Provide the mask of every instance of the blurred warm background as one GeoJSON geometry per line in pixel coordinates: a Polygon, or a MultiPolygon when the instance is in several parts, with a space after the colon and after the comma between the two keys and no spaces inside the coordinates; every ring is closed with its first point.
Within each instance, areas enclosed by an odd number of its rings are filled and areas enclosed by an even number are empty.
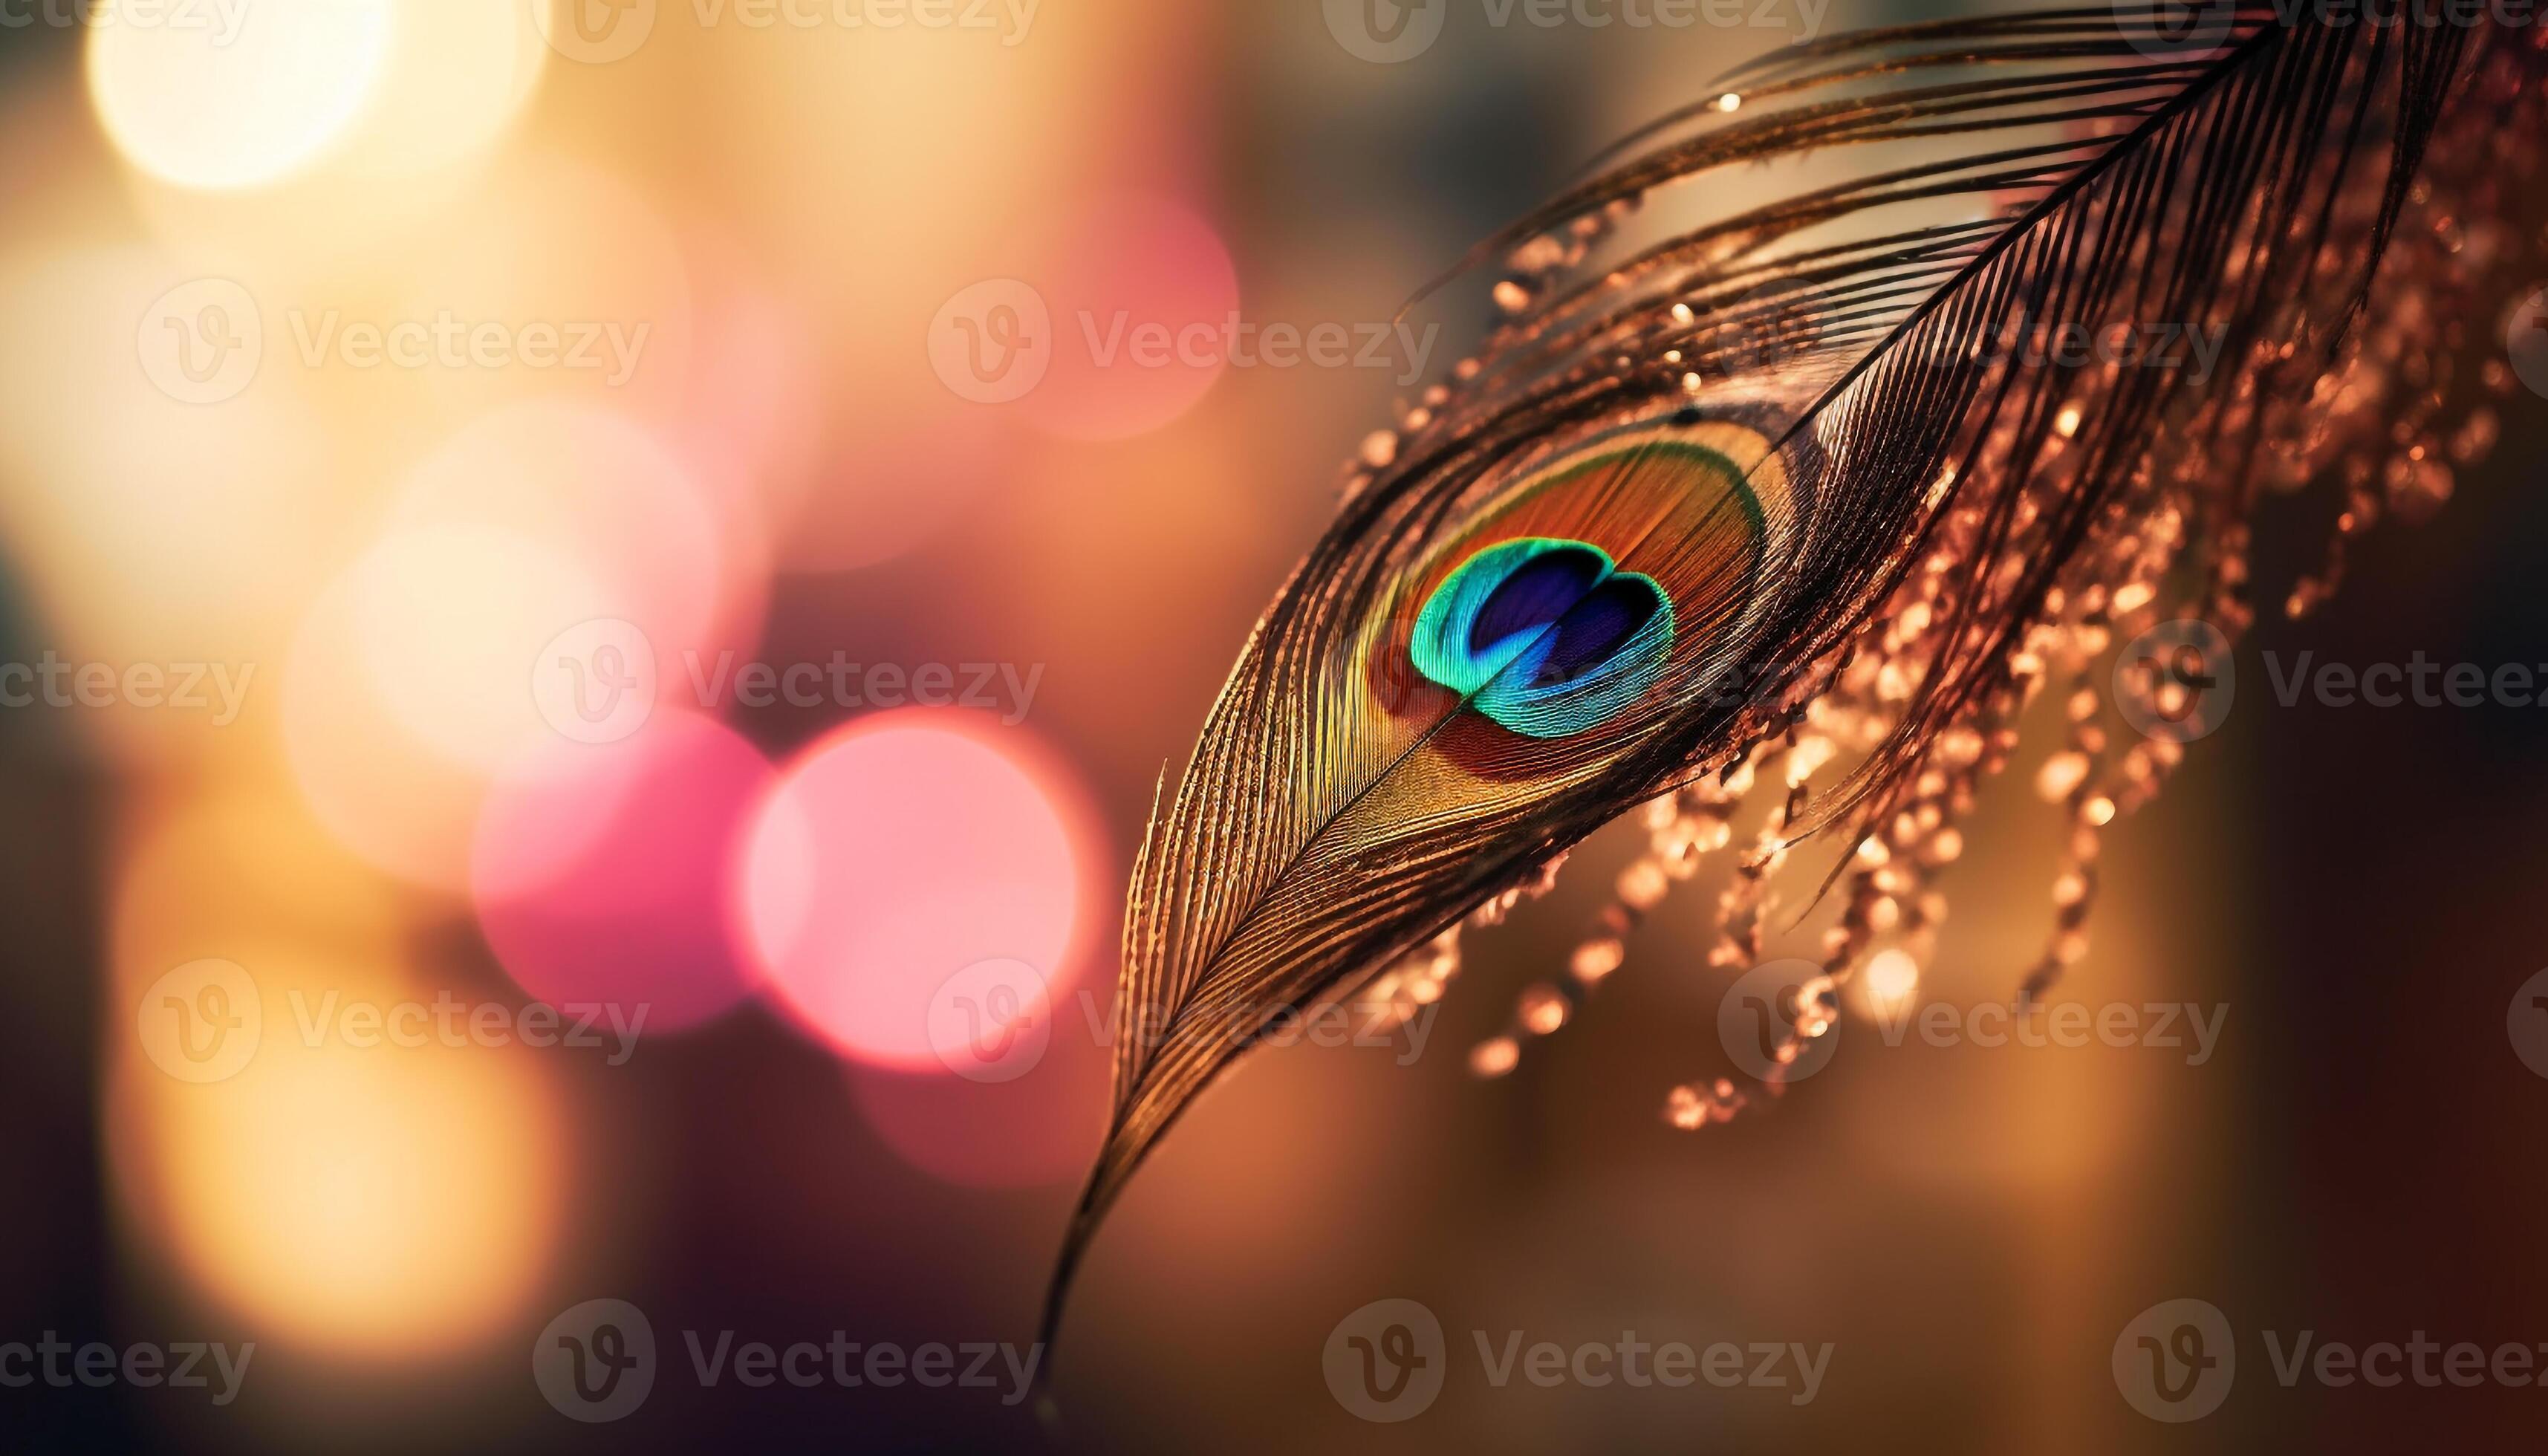
{"type": "MultiPolygon", "coordinates": [[[[233,32],[45,21],[0,36],[0,661],[111,667],[115,700],[1,709],[0,1339],[257,1342],[236,1402],[133,1387],[0,1390],[0,1445],[26,1450],[1030,1450],[1046,1440],[1029,1408],[958,1390],[699,1387],[681,1339],[1023,1342],[1104,1106],[1106,1015],[1123,881],[1162,766],[1178,763],[1253,614],[1330,508],[1339,463],[1410,390],[1403,354],[1384,367],[1080,369],[1065,356],[1024,401],[981,404],[933,364],[943,305],[985,280],[1026,280],[1054,316],[1367,325],[1611,137],[1787,32],[1495,26],[1456,3],[1437,45],[1402,65],[1349,54],[1313,0],[1063,0],[941,10],[942,24],[752,26],[743,0],[663,0],[633,49],[532,0],[243,0],[233,32]],[[642,1410],[590,1426],[550,1409],[526,1367],[552,1318],[597,1296],[645,1311],[664,1365],[642,1410]],[[940,981],[990,956],[1033,963],[1055,1013],[1043,1061],[1007,1082],[953,1074],[929,1021],[940,981]],[[628,1054],[471,1037],[367,1046],[318,1017],[441,1001],[517,1029],[534,1003],[648,1008],[628,1054]],[[263,1031],[243,1067],[191,1081],[141,1027],[171,998],[209,1017],[202,960],[251,976],[263,1031]],[[857,663],[878,701],[985,683],[976,702],[749,701],[734,667],[857,663]],[[651,653],[652,714],[604,731],[578,714],[651,653]],[[136,702],[132,666],[203,669],[203,708],[136,702]],[[563,641],[594,682],[538,680],[563,641]],[[415,321],[442,331],[402,359],[385,336],[415,321]]],[[[2117,833],[2079,1001],[2228,1003],[2222,1051],[2199,1068],[2153,1048],[1852,1050],[1766,1113],[1684,1134],[1658,1116],[1663,1088],[1723,1066],[1704,946],[1719,868],[1665,905],[1580,1019],[1501,1081],[1474,1080],[1466,1054],[1568,951],[1635,845],[1615,832],[1471,956],[1419,1057],[1304,1046],[1266,1052],[1203,1104],[1128,1197],[1085,1270],[1054,1382],[1069,1440],[1101,1450],[2386,1450],[2444,1429],[2461,1450],[2536,1437],[2540,1392],[2279,1390],[2258,1358],[2220,1416],[2162,1427],[2118,1399],[2108,1347],[2137,1311],[2190,1294],[2248,1323],[2355,1339],[2548,1340],[2548,1281],[2534,1261],[2548,1090],[2504,1046],[2504,1001],[2548,956],[2536,893],[2548,714],[2277,708],[2247,660],[2249,693],[2156,807],[2117,833]],[[1537,1338],[1831,1341],[1833,1369],[1808,1407],[1761,1391],[1488,1388],[1466,1353],[1472,1326],[1537,1338]],[[1319,1351],[1347,1310],[1403,1295],[1454,1331],[1450,1388],[1413,1423],[1365,1425],[1328,1398],[1319,1351]]],[[[2257,646],[2359,660],[2548,662],[2546,429],[2515,412],[2497,460],[2432,526],[2377,539],[2324,618],[2263,628],[2257,646]]],[[[1963,896],[1916,994],[1965,1007],[2005,998],[2044,941],[2059,824],[2029,792],[2038,747],[1968,837],[1963,896]]],[[[1436,375],[1483,312],[1473,297],[1437,309],[1436,375]]],[[[1834,28],[1920,14],[1840,5],[1834,28]]]]}

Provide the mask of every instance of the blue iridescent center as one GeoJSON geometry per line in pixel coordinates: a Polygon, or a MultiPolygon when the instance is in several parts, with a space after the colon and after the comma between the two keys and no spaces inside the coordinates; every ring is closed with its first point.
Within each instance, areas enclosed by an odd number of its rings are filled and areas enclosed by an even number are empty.
{"type": "Polygon", "coordinates": [[[1422,607],[1410,645],[1412,664],[1425,678],[1469,698],[1472,706],[1508,729],[1538,739],[1566,738],[1597,726],[1644,692],[1661,670],[1673,642],[1674,610],[1666,592],[1646,575],[1618,571],[1609,554],[1588,542],[1547,536],[1502,540],[1473,554],[1445,578],[1422,607]]]}

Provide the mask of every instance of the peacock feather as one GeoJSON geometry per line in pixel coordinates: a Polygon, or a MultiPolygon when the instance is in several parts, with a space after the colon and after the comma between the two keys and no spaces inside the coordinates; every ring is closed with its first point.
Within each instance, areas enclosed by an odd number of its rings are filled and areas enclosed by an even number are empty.
{"type": "MultiPolygon", "coordinates": [[[[1100,1219],[1174,1121],[1278,1017],[1353,991],[1425,1000],[1452,970],[1462,922],[1491,919],[1586,834],[1643,804],[1656,840],[1562,980],[1526,999],[1513,1038],[1480,1049],[1478,1069],[1497,1072],[1615,966],[1634,918],[1729,836],[1733,804],[1763,791],[1774,811],[1727,892],[1715,964],[1738,970],[1760,956],[1772,877],[1806,837],[1829,830],[1838,854],[1819,890],[1846,896],[1817,979],[1787,1005],[1794,1045],[1828,1023],[1836,988],[1881,944],[1928,934],[1975,788],[2007,761],[2020,709],[2048,684],[2074,695],[2055,792],[2076,830],[2037,991],[2077,955],[2095,879],[2096,830],[2150,795],[2182,751],[2164,735],[2126,745],[2095,727],[2097,670],[2117,642],[2178,615],[2236,630],[2249,620],[2248,522],[2262,498],[2322,483],[2343,495],[2335,552],[2288,602],[2302,611],[2333,585],[2344,542],[2380,515],[2428,509],[2494,433],[2485,392],[2507,378],[2469,367],[2542,231],[2535,148],[2498,149],[2499,136],[2548,135],[2548,56],[2538,32],[2421,17],[2373,25],[2308,7],[2238,6],[2193,36],[2104,5],[1872,31],[1786,48],[1623,141],[1585,179],[1483,245],[1463,269],[1502,265],[1491,336],[1364,449],[1337,518],[1283,585],[1241,652],[1174,794],[1156,810],[1129,890],[1111,1127],[1059,1258],[1046,1333],[1100,1219]],[[1853,177],[1640,242],[1625,236],[1643,204],[1676,184],[1805,152],[1863,160],[1853,177]],[[2206,365],[2119,346],[2170,338],[2211,345],[2206,365]]],[[[1672,1120],[1701,1127],[1746,1095],[1723,1081],[1675,1090],[1672,1120]]]]}

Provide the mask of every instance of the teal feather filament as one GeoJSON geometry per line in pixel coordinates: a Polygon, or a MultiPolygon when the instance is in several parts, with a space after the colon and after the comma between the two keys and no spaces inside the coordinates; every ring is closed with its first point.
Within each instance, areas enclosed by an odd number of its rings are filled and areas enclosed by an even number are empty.
{"type": "Polygon", "coordinates": [[[1542,740],[1570,737],[1599,725],[1644,692],[1659,672],[1674,640],[1674,609],[1669,596],[1650,576],[1618,571],[1610,554],[1583,540],[1521,536],[1495,543],[1473,554],[1439,584],[1420,611],[1409,648],[1414,668],[1425,678],[1469,698],[1473,707],[1509,730],[1542,740]]]}

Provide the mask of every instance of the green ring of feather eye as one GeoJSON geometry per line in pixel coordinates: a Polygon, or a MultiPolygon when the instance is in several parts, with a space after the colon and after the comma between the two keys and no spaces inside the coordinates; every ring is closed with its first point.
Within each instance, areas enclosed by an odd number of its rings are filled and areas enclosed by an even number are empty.
{"type": "Polygon", "coordinates": [[[1569,737],[1599,725],[1646,690],[1668,657],[1676,621],[1670,595],[1648,576],[1619,572],[1613,559],[1596,545],[1567,538],[1523,537],[1498,542],[1472,555],[1438,585],[1419,612],[1410,645],[1410,662],[1423,677],[1470,699],[1470,705],[1511,731],[1542,740],[1569,737]],[[1588,555],[1589,588],[1620,583],[1652,592],[1653,608],[1640,627],[1592,667],[1559,683],[1535,681],[1558,642],[1555,618],[1530,624],[1481,648],[1471,640],[1479,618],[1498,590],[1530,564],[1559,553],[1588,555]]]}

